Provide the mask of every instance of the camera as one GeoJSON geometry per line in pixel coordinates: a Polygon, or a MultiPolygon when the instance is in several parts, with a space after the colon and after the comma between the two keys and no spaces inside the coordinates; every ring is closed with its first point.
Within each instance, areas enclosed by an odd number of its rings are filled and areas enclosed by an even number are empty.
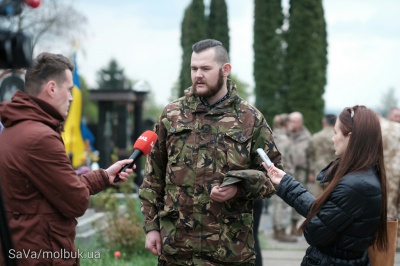
{"type": "Polygon", "coordinates": [[[12,69],[29,67],[32,62],[32,45],[31,38],[22,32],[13,32],[0,29],[0,69],[12,69]]]}
{"type": "MultiPolygon", "coordinates": [[[[32,62],[32,42],[31,37],[27,35],[21,31],[14,32],[4,29],[0,29],[0,69],[10,69],[25,68],[30,66],[32,62]]],[[[36,1],[28,0],[2,0],[0,3],[0,16],[5,17],[9,17],[17,15],[22,12],[23,4],[26,4],[32,6],[36,4],[36,6],[41,2],[37,0],[36,1]]]]}

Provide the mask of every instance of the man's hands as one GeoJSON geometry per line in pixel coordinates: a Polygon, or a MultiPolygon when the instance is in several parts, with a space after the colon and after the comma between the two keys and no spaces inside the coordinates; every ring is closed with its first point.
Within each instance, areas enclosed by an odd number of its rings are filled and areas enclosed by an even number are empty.
{"type": "Polygon", "coordinates": [[[115,184],[114,181],[115,178],[117,174],[118,174],[121,180],[118,182],[117,183],[117,184],[125,182],[128,179],[129,175],[133,173],[133,169],[137,168],[136,167],[136,165],[134,163],[132,170],[131,168],[127,168],[124,172],[120,172],[119,174],[118,172],[122,167],[127,164],[132,163],[133,159],[126,159],[118,161],[105,170],[107,173],[109,178],[110,184],[115,184]]]}
{"type": "Polygon", "coordinates": [[[161,254],[161,237],[159,232],[155,230],[151,231],[146,234],[145,248],[151,252],[154,255],[160,256],[161,254]]]}
{"type": "Polygon", "coordinates": [[[232,198],[236,195],[237,191],[237,186],[233,184],[234,185],[230,185],[223,187],[216,186],[212,188],[210,197],[215,201],[219,202],[223,202],[228,200],[232,198]]]}

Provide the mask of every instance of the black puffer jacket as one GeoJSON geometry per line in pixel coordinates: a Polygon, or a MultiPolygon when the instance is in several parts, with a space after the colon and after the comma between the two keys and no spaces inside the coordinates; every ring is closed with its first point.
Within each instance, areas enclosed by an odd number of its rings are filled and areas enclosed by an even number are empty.
{"type": "MultiPolygon", "coordinates": [[[[373,244],[374,238],[380,221],[381,193],[380,183],[375,170],[371,168],[365,171],[344,176],[333,191],[327,201],[316,216],[312,218],[305,228],[304,235],[310,247],[308,249],[301,265],[339,265],[343,266],[352,265],[369,265],[367,253],[367,248],[373,244]]],[[[286,203],[295,208],[298,213],[306,217],[315,198],[297,181],[287,174],[283,178],[277,190],[277,195],[281,197],[286,203]]],[[[318,175],[318,180],[324,180],[327,167],[318,175]]]]}

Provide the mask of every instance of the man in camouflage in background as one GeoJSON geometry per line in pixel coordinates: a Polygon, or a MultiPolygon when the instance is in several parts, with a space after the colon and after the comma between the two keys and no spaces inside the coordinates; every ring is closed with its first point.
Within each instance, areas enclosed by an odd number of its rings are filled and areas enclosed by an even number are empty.
{"type": "Polygon", "coordinates": [[[396,107],[394,107],[390,109],[388,113],[387,119],[394,122],[400,123],[400,108],[396,107]]]}
{"type": "MultiPolygon", "coordinates": [[[[335,151],[332,139],[334,135],[334,127],[336,120],[336,116],[332,114],[325,114],[322,120],[322,130],[319,131],[313,134],[311,140],[309,148],[310,157],[310,161],[312,165],[311,179],[315,180],[320,171],[322,170],[331,162],[336,158],[335,151]]],[[[323,184],[314,181],[314,186],[312,192],[315,196],[320,195],[323,191],[323,187],[325,187],[330,183],[323,183],[323,184]]]]}
{"type": "Polygon", "coordinates": [[[263,148],[272,161],[281,166],[281,155],[277,150],[273,141],[271,130],[263,116],[257,109],[242,99],[238,94],[234,83],[227,78],[231,70],[228,54],[220,42],[215,40],[203,40],[193,45],[191,68],[192,86],[186,91],[184,96],[166,106],[155,127],[155,131],[158,135],[158,141],[147,158],[145,177],[139,192],[144,216],[146,239],[146,248],[153,254],[159,256],[159,265],[254,265],[256,255],[254,250],[253,219],[253,199],[269,197],[274,193],[274,189],[261,165],[261,159],[256,152],[257,148],[263,148]],[[231,185],[220,186],[223,182],[231,185]]]}
{"type": "MultiPolygon", "coordinates": [[[[394,122],[382,117],[381,116],[380,121],[381,126],[383,143],[384,161],[386,170],[387,182],[387,204],[388,202],[387,215],[393,217],[399,218],[400,210],[400,196],[399,198],[400,190],[400,123],[394,122]]],[[[400,232],[398,232],[397,248],[399,251],[400,245],[400,232]]]]}
{"type": "MultiPolygon", "coordinates": [[[[288,122],[289,137],[291,141],[291,149],[290,149],[292,161],[294,166],[294,171],[293,176],[295,176],[300,183],[304,186],[310,191],[312,191],[312,184],[309,182],[314,181],[310,177],[310,164],[311,166],[309,151],[309,146],[311,138],[311,134],[307,128],[304,125],[303,115],[299,112],[296,111],[289,114],[289,124],[288,122]]],[[[301,215],[296,212],[294,208],[292,208],[292,220],[291,222],[292,226],[291,235],[297,235],[297,226],[300,220],[304,219],[301,215]]]]}
{"type": "MultiPolygon", "coordinates": [[[[294,236],[286,234],[286,228],[290,227],[288,217],[291,217],[292,213],[292,207],[287,204],[278,196],[271,197],[271,219],[273,230],[273,238],[281,242],[297,242],[297,238],[294,236]]],[[[290,174],[294,173],[294,166],[292,161],[291,152],[292,145],[290,140],[287,134],[288,128],[289,115],[285,113],[274,116],[273,122],[273,128],[274,140],[282,156],[282,162],[285,168],[285,172],[290,174]]]]}

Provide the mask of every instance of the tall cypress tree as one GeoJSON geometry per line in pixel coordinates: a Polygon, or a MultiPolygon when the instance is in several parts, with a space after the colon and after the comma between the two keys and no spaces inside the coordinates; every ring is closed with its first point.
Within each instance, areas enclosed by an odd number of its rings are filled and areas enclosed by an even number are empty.
{"type": "Polygon", "coordinates": [[[181,26],[181,37],[182,57],[181,70],[179,80],[179,95],[177,96],[182,96],[184,94],[184,90],[188,88],[192,84],[191,79],[191,73],[190,66],[192,51],[192,45],[200,40],[205,39],[206,35],[206,30],[205,9],[204,5],[203,0],[192,0],[191,4],[185,9],[185,14],[181,26]]]}
{"type": "Polygon", "coordinates": [[[289,87],[287,97],[288,111],[298,111],[302,113],[304,117],[305,124],[311,132],[315,132],[321,128],[321,121],[324,110],[324,104],[323,95],[325,90],[326,80],[327,58],[327,40],[326,25],[322,3],[322,0],[291,0],[289,12],[290,18],[289,28],[287,34],[287,41],[288,47],[285,65],[289,87]]]}
{"type": "Polygon", "coordinates": [[[228,19],[227,6],[225,0],[211,0],[210,5],[210,10],[209,15],[207,21],[207,38],[215,39],[221,41],[224,46],[229,54],[230,44],[229,32],[228,19]]]}
{"type": "Polygon", "coordinates": [[[255,0],[254,5],[254,41],[253,45],[254,53],[254,65],[255,93],[255,105],[265,116],[271,125],[273,117],[283,111],[283,100],[282,96],[283,80],[283,59],[282,36],[278,34],[283,22],[283,17],[281,4],[281,0],[255,0]]]}

